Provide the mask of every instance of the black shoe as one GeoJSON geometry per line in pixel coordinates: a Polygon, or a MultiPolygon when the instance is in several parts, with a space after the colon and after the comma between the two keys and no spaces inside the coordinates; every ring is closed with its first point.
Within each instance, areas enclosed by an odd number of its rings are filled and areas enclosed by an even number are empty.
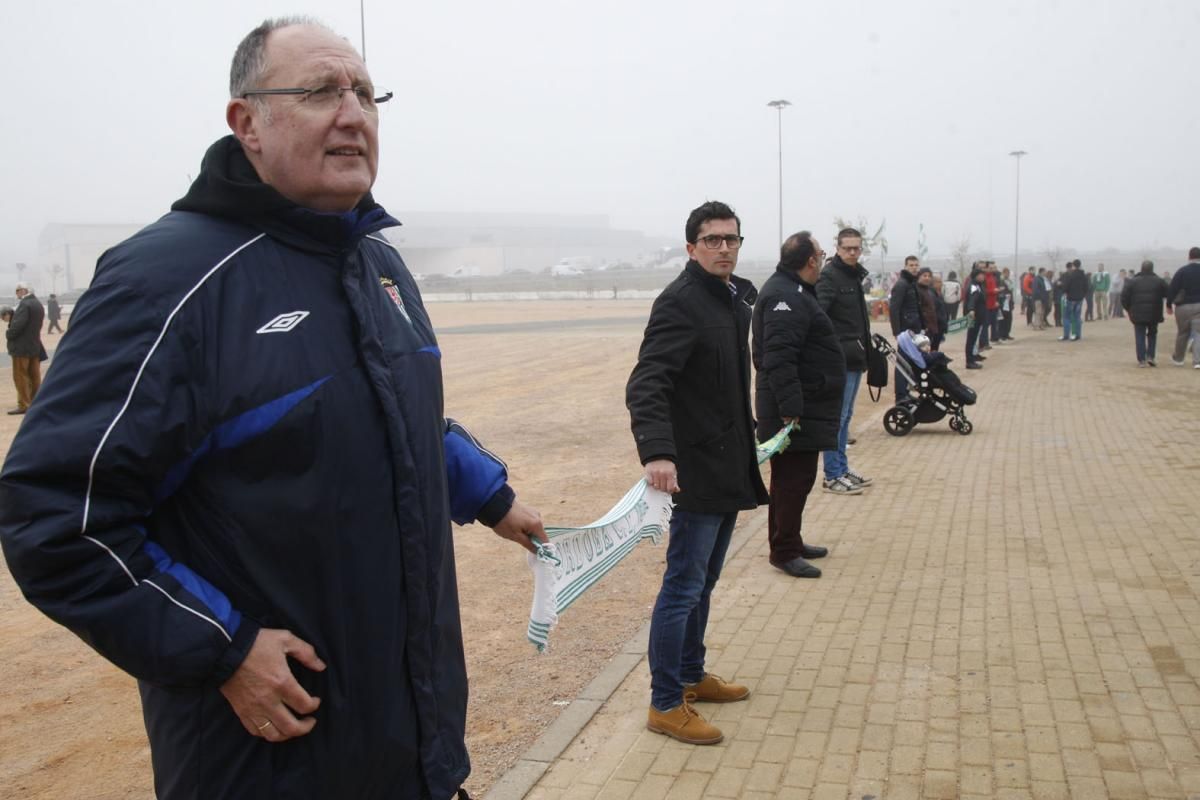
{"type": "Polygon", "coordinates": [[[809,563],[803,557],[798,557],[782,565],[773,565],[782,571],[793,577],[800,578],[819,578],[821,575],[821,570],[815,566],[809,563]]]}
{"type": "Polygon", "coordinates": [[[826,547],[803,544],[801,550],[801,556],[805,559],[811,559],[822,558],[828,555],[828,550],[826,547]]]}
{"type": "Polygon", "coordinates": [[[987,356],[977,355],[975,358],[976,362],[982,361],[987,359],[987,356]]]}
{"type": "Polygon", "coordinates": [[[26,409],[21,409],[12,409],[7,412],[8,415],[23,415],[26,413],[26,409]]]}
{"type": "Polygon", "coordinates": [[[966,369],[978,370],[983,368],[983,365],[976,362],[971,362],[966,365],[966,369]]]}

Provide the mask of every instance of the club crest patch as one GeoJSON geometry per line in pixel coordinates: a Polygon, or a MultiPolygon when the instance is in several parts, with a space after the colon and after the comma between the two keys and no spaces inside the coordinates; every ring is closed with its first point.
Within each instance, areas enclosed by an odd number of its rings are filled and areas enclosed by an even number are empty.
{"type": "Polygon", "coordinates": [[[387,277],[381,276],[379,280],[382,287],[407,322],[411,325],[412,321],[407,312],[401,293],[393,280],[387,277]]]}

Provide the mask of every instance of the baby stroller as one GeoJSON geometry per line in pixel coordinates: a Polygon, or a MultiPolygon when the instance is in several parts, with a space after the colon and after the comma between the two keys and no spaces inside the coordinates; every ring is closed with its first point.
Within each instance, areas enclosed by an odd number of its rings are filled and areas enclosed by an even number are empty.
{"type": "Polygon", "coordinates": [[[949,359],[941,352],[925,353],[921,351],[908,331],[903,331],[897,339],[898,350],[879,334],[873,334],[874,345],[896,368],[909,384],[908,397],[900,401],[885,413],[883,423],[886,431],[893,436],[905,436],[917,425],[936,422],[950,414],[949,427],[962,435],[969,435],[974,428],[966,416],[963,407],[976,403],[976,393],[961,382],[957,375],[946,366],[949,359]]]}

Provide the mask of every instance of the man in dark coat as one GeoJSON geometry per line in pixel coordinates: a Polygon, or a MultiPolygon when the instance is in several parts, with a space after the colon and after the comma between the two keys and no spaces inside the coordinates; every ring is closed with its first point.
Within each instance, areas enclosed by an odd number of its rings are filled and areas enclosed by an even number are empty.
{"type": "Polygon", "coordinates": [[[1135,337],[1135,350],[1139,367],[1156,367],[1157,326],[1164,321],[1163,307],[1168,298],[1168,285],[1164,279],[1154,274],[1153,261],[1143,260],[1140,272],[1126,281],[1122,291],[1121,303],[1134,327],[1135,337]]]}
{"type": "Polygon", "coordinates": [[[1072,262],[1068,262],[1068,270],[1063,277],[1064,308],[1063,335],[1060,340],[1079,341],[1082,334],[1082,312],[1083,304],[1090,291],[1090,286],[1088,276],[1083,270],[1080,260],[1076,259],[1072,262]]]}
{"type": "Polygon", "coordinates": [[[807,560],[826,556],[827,548],[806,544],[801,535],[803,511],[817,475],[819,451],[836,446],[846,371],[844,356],[833,326],[816,299],[815,287],[825,255],[809,232],[800,232],[786,239],[776,271],[764,284],[754,309],[752,329],[756,385],[755,405],[758,421],[758,438],[766,442],[786,424],[795,423],[787,448],[772,458],[768,531],[771,564],[795,578],[818,578],[822,571],[807,560]]]}
{"type": "Polygon", "coordinates": [[[844,495],[861,494],[873,481],[851,469],[846,454],[850,423],[863,372],[867,369],[867,351],[870,346],[870,321],[862,284],[867,272],[859,263],[862,252],[862,234],[852,227],[839,231],[837,238],[837,254],[822,270],[816,285],[818,301],[833,325],[845,358],[847,373],[844,389],[837,445],[823,452],[824,480],[823,491],[844,495]]]}
{"type": "MultiPolygon", "coordinates": [[[[911,255],[905,258],[904,267],[899,273],[897,279],[892,288],[889,299],[889,315],[893,336],[898,336],[904,329],[916,334],[924,329],[922,318],[920,296],[918,291],[917,278],[920,267],[919,258],[911,255]]],[[[895,395],[897,404],[908,396],[907,382],[897,367],[894,373],[895,395]]]]}
{"type": "Polygon", "coordinates": [[[102,256],[40,395],[13,442],[0,477],[0,538],[12,575],[30,601],[138,680],[158,799],[325,798],[450,800],[471,771],[465,744],[467,689],[451,526],[477,520],[531,550],[530,536],[546,540],[538,515],[513,497],[504,464],[444,413],[439,348],[415,280],[382,230],[399,224],[371,197],[378,157],[379,103],[389,96],[372,84],[364,62],[344,38],[313,22],[290,18],[265,22],[244,38],[233,59],[226,119],[234,133],[211,145],[189,192],[167,215],[102,256]]]}
{"type": "Polygon", "coordinates": [[[688,744],[716,744],[724,735],[693,709],[688,697],[701,701],[726,702],[746,699],[750,689],[706,673],[704,637],[712,591],[718,581],[739,511],[752,509],[769,500],[758,469],[749,392],[750,364],[748,337],[755,291],[751,282],[733,275],[742,240],[739,219],[728,205],[713,201],[692,210],[684,229],[689,263],[654,301],[636,364],[627,382],[626,400],[638,453],[649,486],[675,495],[662,585],[652,613],[648,656],[651,675],[651,699],[646,727],[688,744]]]}
{"type": "Polygon", "coordinates": [[[25,283],[17,283],[15,293],[19,301],[6,332],[8,348],[12,363],[13,378],[17,394],[17,407],[8,411],[8,415],[22,415],[26,413],[41,386],[41,361],[45,359],[45,353],[40,336],[44,317],[43,305],[25,283]]]}
{"type": "Polygon", "coordinates": [[[55,332],[62,333],[62,329],[60,325],[61,313],[61,308],[56,296],[54,293],[49,295],[46,307],[46,314],[48,322],[47,330],[47,334],[55,332]]]}

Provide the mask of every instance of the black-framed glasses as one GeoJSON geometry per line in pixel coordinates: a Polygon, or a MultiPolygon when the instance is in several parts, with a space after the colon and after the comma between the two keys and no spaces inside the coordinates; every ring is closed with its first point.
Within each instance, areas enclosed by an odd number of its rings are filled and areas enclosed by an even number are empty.
{"type": "Polygon", "coordinates": [[[708,236],[699,237],[698,242],[703,244],[707,249],[716,250],[720,248],[723,242],[730,250],[739,249],[745,238],[739,235],[719,235],[713,234],[708,236]]]}
{"type": "Polygon", "coordinates": [[[393,98],[393,93],[380,87],[367,84],[350,87],[344,87],[333,84],[328,84],[314,88],[291,88],[257,89],[248,90],[241,95],[243,99],[256,95],[290,95],[301,96],[303,102],[317,110],[330,111],[340,106],[343,94],[349,91],[353,93],[363,111],[370,114],[377,114],[379,105],[393,98]]]}

